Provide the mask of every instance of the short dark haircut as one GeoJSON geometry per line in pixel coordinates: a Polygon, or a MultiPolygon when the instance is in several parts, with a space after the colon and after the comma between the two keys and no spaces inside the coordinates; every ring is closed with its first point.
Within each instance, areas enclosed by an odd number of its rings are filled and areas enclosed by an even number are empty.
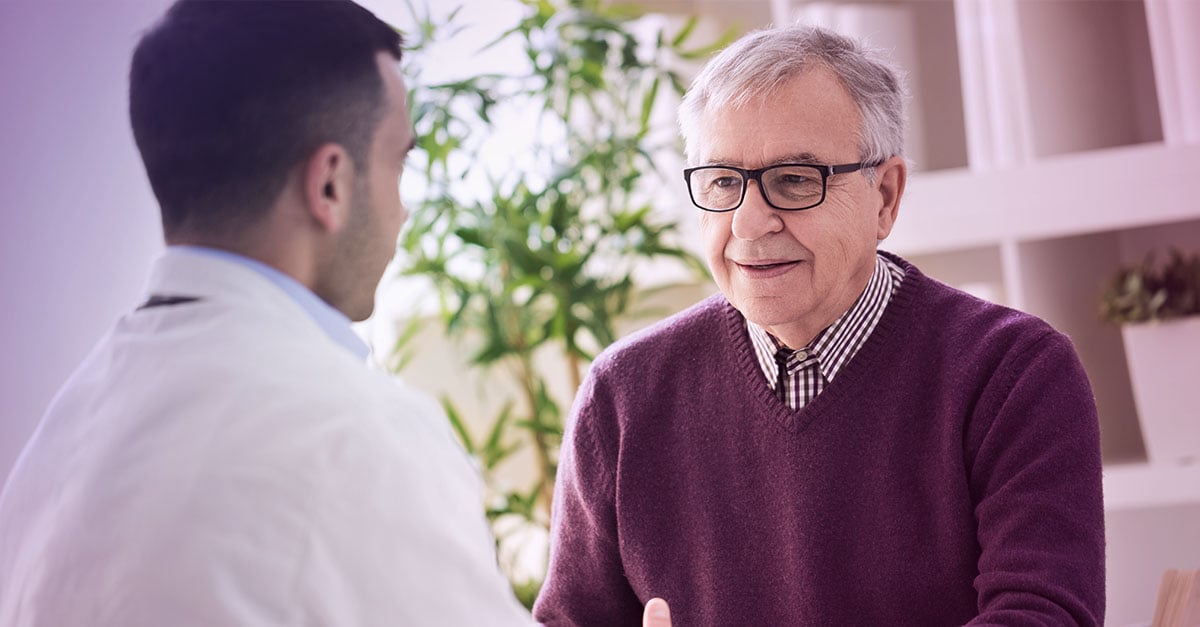
{"type": "Polygon", "coordinates": [[[130,74],[130,116],[135,139],[161,210],[165,235],[229,236],[259,220],[281,192],[289,171],[325,142],[343,145],[361,172],[366,161],[371,139],[384,111],[384,89],[375,58],[378,52],[388,52],[399,61],[402,42],[399,33],[365,9],[347,0],[310,0],[296,3],[273,0],[179,0],[142,38],[134,52],[130,74]]]}

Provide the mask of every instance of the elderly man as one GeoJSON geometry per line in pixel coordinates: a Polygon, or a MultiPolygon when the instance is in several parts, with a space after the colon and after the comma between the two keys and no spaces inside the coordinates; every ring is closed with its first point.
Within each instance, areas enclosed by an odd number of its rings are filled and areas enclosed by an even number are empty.
{"type": "Polygon", "coordinates": [[[897,70],[860,43],[824,30],[799,26],[751,33],[714,58],[694,81],[679,114],[690,165],[683,174],[700,218],[704,252],[721,293],[614,346],[597,360],[579,394],[564,445],[554,512],[550,573],[534,615],[548,624],[613,625],[634,623],[645,599],[659,595],[671,603],[678,623],[689,625],[1100,625],[1104,614],[1104,542],[1098,422],[1089,383],[1069,340],[1033,316],[973,298],[927,277],[901,257],[875,250],[895,223],[907,175],[902,151],[904,90],[897,70]]]}

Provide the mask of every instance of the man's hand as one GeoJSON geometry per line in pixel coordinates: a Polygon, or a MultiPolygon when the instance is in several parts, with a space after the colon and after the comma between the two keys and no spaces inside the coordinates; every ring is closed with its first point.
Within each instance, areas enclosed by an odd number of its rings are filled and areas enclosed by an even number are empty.
{"type": "Polygon", "coordinates": [[[671,621],[669,608],[667,602],[660,598],[653,598],[646,604],[644,614],[643,623],[643,627],[671,627],[671,621]]]}

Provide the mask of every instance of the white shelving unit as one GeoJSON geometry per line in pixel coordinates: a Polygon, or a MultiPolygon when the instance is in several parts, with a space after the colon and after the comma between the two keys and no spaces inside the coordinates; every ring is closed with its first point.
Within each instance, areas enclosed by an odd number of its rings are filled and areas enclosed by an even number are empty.
{"type": "MultiPolygon", "coordinates": [[[[1120,329],[1098,321],[1099,295],[1117,266],[1142,260],[1148,251],[1172,247],[1200,251],[1200,0],[650,0],[651,9],[705,16],[713,33],[737,23],[748,29],[801,20],[860,36],[885,49],[908,71],[913,96],[907,145],[913,168],[899,220],[885,247],[910,259],[928,274],[982,296],[1038,315],[1072,337],[1091,379],[1100,411],[1110,534],[1110,625],[1150,620],[1158,574],[1168,566],[1200,568],[1200,466],[1165,466],[1147,462],[1120,329]]],[[[1200,391],[1195,410],[1200,421],[1200,391]]]]}

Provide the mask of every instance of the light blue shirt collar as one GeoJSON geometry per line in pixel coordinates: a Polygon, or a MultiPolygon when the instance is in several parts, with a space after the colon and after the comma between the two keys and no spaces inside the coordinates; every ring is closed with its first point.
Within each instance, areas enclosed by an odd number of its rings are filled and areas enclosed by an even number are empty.
{"type": "Polygon", "coordinates": [[[291,277],[266,264],[232,252],[202,246],[176,245],[168,247],[170,251],[205,256],[235,263],[255,271],[280,288],[312,318],[329,337],[365,362],[371,349],[352,331],[350,318],[328,304],[306,287],[291,277]]]}

